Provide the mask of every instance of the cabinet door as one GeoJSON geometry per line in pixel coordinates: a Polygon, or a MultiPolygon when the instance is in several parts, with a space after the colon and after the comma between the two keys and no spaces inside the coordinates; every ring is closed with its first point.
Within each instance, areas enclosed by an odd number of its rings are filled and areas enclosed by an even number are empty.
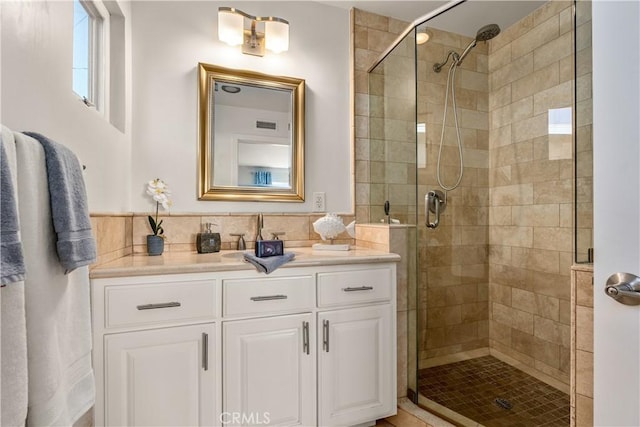
{"type": "Polygon", "coordinates": [[[106,426],[208,426],[217,424],[215,402],[215,368],[214,355],[215,332],[213,324],[207,324],[105,335],[105,388],[106,426]]]}
{"type": "Polygon", "coordinates": [[[222,421],[230,425],[262,425],[293,426],[298,425],[311,426],[316,424],[315,413],[315,355],[313,314],[304,314],[225,322],[223,326],[223,404],[222,421]]]}
{"type": "Polygon", "coordinates": [[[396,392],[394,357],[396,347],[393,341],[390,304],[325,312],[318,313],[319,379],[319,426],[341,426],[358,424],[377,419],[393,413],[396,404],[395,399],[396,392]]]}

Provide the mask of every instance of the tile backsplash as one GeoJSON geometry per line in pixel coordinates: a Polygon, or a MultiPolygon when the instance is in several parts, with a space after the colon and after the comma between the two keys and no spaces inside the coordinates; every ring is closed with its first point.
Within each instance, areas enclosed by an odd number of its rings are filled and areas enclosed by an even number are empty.
{"type": "MultiPolygon", "coordinates": [[[[243,233],[249,249],[253,248],[257,227],[257,214],[217,214],[213,215],[191,214],[162,214],[163,226],[166,235],[165,250],[169,252],[182,251],[195,251],[196,234],[205,230],[207,222],[212,224],[211,231],[220,233],[222,250],[236,250],[238,238],[230,235],[243,233]]],[[[98,265],[134,253],[146,253],[146,235],[151,233],[147,218],[148,213],[108,214],[91,214],[92,226],[98,242],[98,265]]],[[[273,232],[285,232],[280,237],[288,247],[305,247],[322,241],[320,237],[313,229],[313,223],[325,214],[264,214],[263,238],[270,239],[273,232]]],[[[353,239],[346,233],[342,233],[335,243],[353,243],[353,239]]],[[[354,220],[354,216],[341,214],[345,226],[354,220]]]]}

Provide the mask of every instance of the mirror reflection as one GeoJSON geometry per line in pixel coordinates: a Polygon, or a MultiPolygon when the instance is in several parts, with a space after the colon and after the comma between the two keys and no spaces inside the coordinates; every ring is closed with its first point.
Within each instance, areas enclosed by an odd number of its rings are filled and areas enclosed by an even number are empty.
{"type": "Polygon", "coordinates": [[[288,77],[278,77],[252,72],[227,69],[200,63],[200,172],[199,195],[201,200],[247,200],[304,201],[304,159],[303,155],[304,139],[304,80],[288,77]]]}
{"type": "Polygon", "coordinates": [[[272,89],[228,82],[220,80],[215,83],[214,106],[214,155],[213,186],[272,187],[291,188],[292,145],[291,147],[292,101],[291,91],[287,90],[272,89]]]}

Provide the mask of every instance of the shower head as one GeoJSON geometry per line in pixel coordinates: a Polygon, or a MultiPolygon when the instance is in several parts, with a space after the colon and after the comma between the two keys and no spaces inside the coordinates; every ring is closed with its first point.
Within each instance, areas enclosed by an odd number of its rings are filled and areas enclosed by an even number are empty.
{"type": "Polygon", "coordinates": [[[479,29],[476,36],[475,41],[487,41],[497,36],[501,32],[500,27],[496,24],[489,24],[479,29]]]}
{"type": "Polygon", "coordinates": [[[433,68],[435,72],[439,73],[441,69],[448,61],[452,55],[454,62],[456,66],[460,65],[464,59],[477,44],[478,41],[487,41],[497,36],[501,32],[500,27],[496,24],[489,24],[480,28],[477,32],[476,37],[464,50],[460,55],[453,51],[449,52],[448,56],[444,62],[434,64],[433,68]]]}
{"type": "Polygon", "coordinates": [[[467,47],[460,56],[456,63],[457,65],[461,64],[463,60],[473,47],[475,47],[478,41],[487,41],[497,36],[500,32],[500,27],[496,24],[490,24],[482,27],[478,30],[476,37],[467,47]]]}

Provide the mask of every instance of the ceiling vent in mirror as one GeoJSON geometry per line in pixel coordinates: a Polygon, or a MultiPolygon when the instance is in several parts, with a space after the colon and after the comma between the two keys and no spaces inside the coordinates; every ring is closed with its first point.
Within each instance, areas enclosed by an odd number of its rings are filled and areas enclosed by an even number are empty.
{"type": "Polygon", "coordinates": [[[272,122],[262,121],[258,120],[257,122],[256,120],[256,128],[261,129],[277,130],[276,122],[272,122]]]}

